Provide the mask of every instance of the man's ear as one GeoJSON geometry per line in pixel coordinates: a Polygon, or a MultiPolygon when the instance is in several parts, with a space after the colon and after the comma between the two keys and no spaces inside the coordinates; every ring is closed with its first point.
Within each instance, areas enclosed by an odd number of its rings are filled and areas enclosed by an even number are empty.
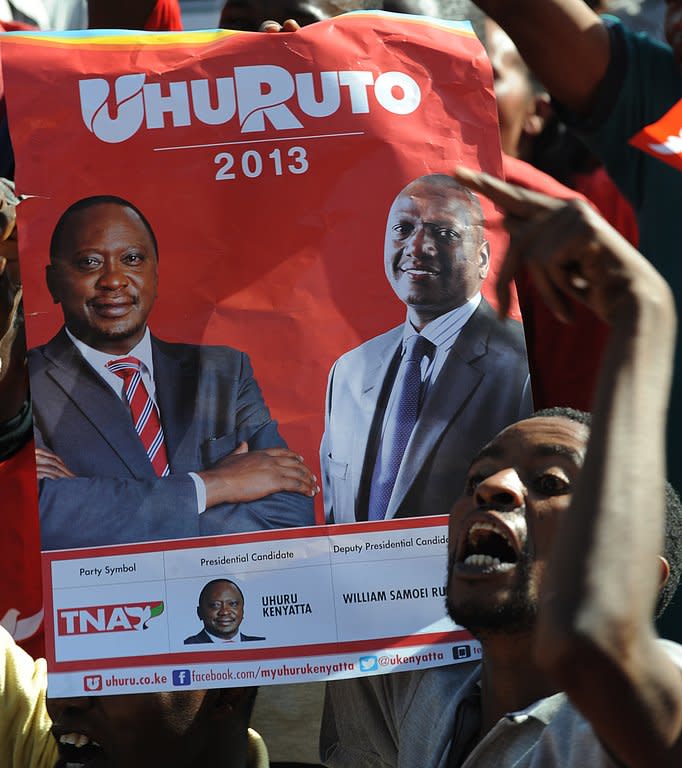
{"type": "Polygon", "coordinates": [[[552,113],[551,98],[547,92],[540,92],[534,96],[533,103],[533,108],[529,110],[524,122],[523,131],[528,136],[534,137],[540,135],[552,113]]]}
{"type": "Polygon", "coordinates": [[[202,617],[200,606],[197,606],[196,611],[198,617],[203,623],[203,615],[202,617]]]}
{"type": "Polygon", "coordinates": [[[668,561],[664,556],[659,556],[659,592],[666,584],[670,576],[670,566],[668,561]]]}
{"type": "Polygon", "coordinates": [[[45,268],[45,275],[46,283],[54,304],[59,304],[60,300],[58,286],[58,282],[54,267],[52,264],[48,264],[45,268]]]}
{"type": "Polygon", "coordinates": [[[488,241],[484,240],[479,249],[479,276],[482,281],[486,278],[489,270],[490,256],[490,250],[488,241]]]}

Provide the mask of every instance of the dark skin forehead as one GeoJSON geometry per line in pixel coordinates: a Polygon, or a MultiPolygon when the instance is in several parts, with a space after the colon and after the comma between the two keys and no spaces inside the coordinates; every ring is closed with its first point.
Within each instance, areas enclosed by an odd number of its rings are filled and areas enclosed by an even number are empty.
{"type": "Polygon", "coordinates": [[[241,595],[234,585],[229,582],[222,582],[211,585],[206,591],[200,604],[207,605],[214,601],[236,600],[241,603],[242,601],[241,595]]]}
{"type": "Polygon", "coordinates": [[[472,466],[484,460],[522,459],[564,457],[578,466],[583,464],[590,430],[585,425],[563,417],[534,417],[517,423],[505,429],[474,458],[472,466]]]}
{"type": "Polygon", "coordinates": [[[110,231],[121,225],[135,232],[132,242],[126,244],[143,246],[151,253],[157,256],[152,237],[140,216],[131,208],[111,202],[102,202],[74,212],[65,221],[57,243],[56,252],[57,259],[67,256],[80,249],[96,248],[99,244],[98,234],[103,230],[110,231]]]}
{"type": "Polygon", "coordinates": [[[455,217],[464,219],[467,226],[477,222],[472,221],[471,201],[467,197],[460,189],[431,181],[417,181],[405,188],[398,196],[393,205],[394,210],[406,210],[417,207],[421,208],[428,207],[435,209],[440,207],[444,214],[455,217]]]}
{"type": "Polygon", "coordinates": [[[331,2],[311,2],[304,0],[228,0],[223,9],[220,22],[223,28],[251,31],[257,31],[262,23],[267,20],[272,20],[282,22],[290,18],[295,19],[302,27],[340,14],[344,9],[331,2]]]}

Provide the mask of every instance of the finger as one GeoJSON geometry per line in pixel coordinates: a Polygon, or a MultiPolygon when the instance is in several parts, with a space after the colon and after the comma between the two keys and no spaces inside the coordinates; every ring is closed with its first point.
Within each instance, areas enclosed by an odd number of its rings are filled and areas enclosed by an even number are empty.
{"type": "Polygon", "coordinates": [[[36,469],[38,477],[42,475],[51,477],[52,478],[71,479],[75,477],[64,465],[57,463],[42,461],[36,463],[36,469]]]}
{"type": "Polygon", "coordinates": [[[57,464],[50,462],[36,462],[37,474],[43,473],[55,478],[72,479],[76,477],[68,468],[61,464],[57,464]]]}
{"type": "Polygon", "coordinates": [[[582,208],[571,203],[567,203],[549,215],[528,223],[519,240],[519,246],[523,251],[529,263],[535,265],[535,269],[531,272],[535,280],[545,280],[550,287],[544,286],[542,294],[553,313],[565,321],[572,319],[573,311],[572,299],[584,300],[587,284],[582,273],[582,264],[592,238],[591,232],[582,219],[582,208]],[[538,279],[541,272],[543,277],[538,279]]]}
{"type": "Polygon", "coordinates": [[[282,31],[282,26],[278,22],[271,20],[265,20],[261,25],[259,29],[260,32],[271,33],[276,33],[282,31]]]}
{"type": "Polygon", "coordinates": [[[510,287],[512,282],[521,269],[523,264],[523,259],[513,239],[510,239],[509,245],[499,271],[495,288],[499,306],[498,312],[500,319],[504,319],[507,315],[509,311],[511,300],[511,292],[510,287]]]}
{"type": "Polygon", "coordinates": [[[508,213],[518,218],[527,219],[541,211],[556,208],[557,201],[553,198],[516,186],[483,172],[478,172],[459,166],[454,173],[456,179],[466,187],[485,196],[508,213]]]}
{"type": "Polygon", "coordinates": [[[292,19],[288,19],[283,22],[282,31],[287,32],[295,32],[301,29],[300,24],[296,20],[292,19]]]}
{"type": "Polygon", "coordinates": [[[281,476],[282,490],[299,493],[304,495],[313,496],[319,493],[320,488],[314,476],[310,475],[303,475],[290,469],[282,472],[281,476]]]}
{"type": "Polygon", "coordinates": [[[248,453],[249,451],[248,443],[246,441],[242,441],[229,455],[235,455],[248,453]]]}
{"type": "Polygon", "coordinates": [[[302,464],[304,460],[302,456],[289,449],[283,448],[266,448],[268,449],[263,449],[259,452],[266,454],[272,457],[288,457],[293,459],[302,464]]]}
{"type": "Polygon", "coordinates": [[[307,466],[297,459],[290,457],[271,457],[273,464],[281,471],[285,471],[289,473],[293,472],[300,476],[305,478],[312,483],[317,483],[317,478],[316,477],[307,466]]]}
{"type": "Polygon", "coordinates": [[[51,479],[55,480],[64,479],[71,479],[75,477],[74,475],[62,472],[58,469],[51,467],[36,467],[36,475],[38,480],[45,479],[51,479]]]}
{"type": "Polygon", "coordinates": [[[14,232],[16,223],[16,207],[19,201],[16,195],[13,182],[0,177],[0,239],[5,240],[14,232]]]}
{"type": "Polygon", "coordinates": [[[529,263],[528,268],[529,272],[538,292],[549,309],[561,323],[570,323],[573,318],[573,312],[568,300],[557,287],[555,282],[551,278],[547,271],[540,265],[536,263],[529,263]]]}
{"type": "Polygon", "coordinates": [[[35,450],[35,454],[36,462],[40,462],[43,464],[48,464],[59,467],[64,471],[75,477],[61,458],[56,454],[48,449],[37,447],[35,450]]]}

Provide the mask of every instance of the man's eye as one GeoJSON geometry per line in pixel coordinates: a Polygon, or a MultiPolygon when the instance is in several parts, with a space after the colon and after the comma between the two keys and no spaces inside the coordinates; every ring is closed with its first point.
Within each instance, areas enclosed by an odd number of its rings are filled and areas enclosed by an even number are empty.
{"type": "Polygon", "coordinates": [[[473,494],[476,490],[480,483],[484,481],[487,476],[482,473],[471,474],[467,479],[466,488],[466,493],[473,494]]]}
{"type": "Polygon", "coordinates": [[[126,254],[124,258],[125,262],[131,264],[136,264],[141,263],[145,259],[144,255],[138,252],[131,252],[126,254]]]}
{"type": "Polygon", "coordinates": [[[409,223],[404,222],[394,225],[392,229],[396,236],[403,238],[408,236],[414,230],[414,226],[409,223]]]}
{"type": "Polygon", "coordinates": [[[537,491],[543,495],[551,496],[569,493],[571,489],[568,480],[562,476],[551,473],[547,473],[536,478],[534,485],[537,491]]]}
{"type": "Polygon", "coordinates": [[[449,242],[454,242],[461,239],[461,235],[453,229],[445,228],[436,228],[436,234],[439,239],[449,242]]]}
{"type": "Polygon", "coordinates": [[[82,257],[77,262],[77,268],[86,271],[97,269],[100,265],[101,261],[95,257],[82,257]]]}

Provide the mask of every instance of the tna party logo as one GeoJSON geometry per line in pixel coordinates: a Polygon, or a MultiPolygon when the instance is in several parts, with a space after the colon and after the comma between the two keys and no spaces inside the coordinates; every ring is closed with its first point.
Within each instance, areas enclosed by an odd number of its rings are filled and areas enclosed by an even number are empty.
{"type": "Polygon", "coordinates": [[[233,68],[233,77],[169,82],[163,94],[160,82],[146,82],[146,74],[123,75],[115,78],[113,100],[110,81],[100,78],[79,80],[81,114],[86,127],[100,140],[110,143],[120,143],[134,136],[144,124],[147,129],[164,128],[168,124],[174,127],[185,127],[197,122],[212,126],[227,124],[237,116],[240,132],[245,133],[261,132],[270,126],[276,130],[302,129],[303,124],[291,108],[295,104],[303,115],[314,118],[326,118],[340,111],[343,102],[352,114],[366,114],[375,103],[388,112],[397,115],[409,115],[417,109],[421,101],[421,91],[416,81],[407,74],[394,71],[375,75],[368,71],[323,71],[315,78],[311,72],[292,75],[284,68],[274,65],[256,65],[233,68]]]}
{"type": "Polygon", "coordinates": [[[67,609],[59,609],[57,613],[58,620],[57,625],[59,636],[66,636],[127,631],[139,631],[147,629],[150,620],[161,615],[164,610],[164,603],[160,601],[143,603],[87,607],[67,609]]]}

